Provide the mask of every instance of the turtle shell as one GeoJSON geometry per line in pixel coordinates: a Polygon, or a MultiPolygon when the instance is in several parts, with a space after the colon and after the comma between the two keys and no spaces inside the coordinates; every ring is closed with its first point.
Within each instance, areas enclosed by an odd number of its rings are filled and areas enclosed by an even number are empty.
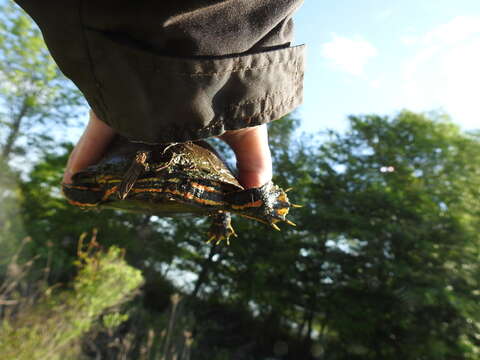
{"type": "Polygon", "coordinates": [[[226,239],[235,234],[230,224],[229,213],[235,213],[270,225],[277,229],[276,222],[283,221],[290,223],[286,218],[290,205],[286,193],[277,186],[270,182],[259,188],[244,189],[225,162],[209,144],[204,141],[154,145],[130,142],[123,138],[117,136],[101,161],[73,175],[71,184],[63,184],[63,192],[69,202],[74,205],[86,208],[111,208],[146,213],[161,216],[174,216],[184,214],[209,215],[216,217],[211,225],[215,230],[210,232],[210,238],[218,240],[226,239]]]}

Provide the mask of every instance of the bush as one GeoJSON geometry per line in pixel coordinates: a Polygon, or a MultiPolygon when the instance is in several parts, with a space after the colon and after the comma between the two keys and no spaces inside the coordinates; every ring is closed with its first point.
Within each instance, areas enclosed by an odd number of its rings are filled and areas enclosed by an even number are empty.
{"type": "MultiPolygon", "coordinates": [[[[47,289],[35,304],[25,308],[15,314],[3,320],[0,327],[0,359],[28,360],[43,359],[67,359],[75,356],[81,336],[91,329],[100,315],[109,309],[129,299],[143,281],[140,271],[133,268],[124,261],[122,250],[113,246],[106,251],[99,251],[93,240],[86,250],[80,250],[77,264],[79,271],[70,290],[55,291],[55,287],[47,289]]],[[[125,320],[125,316],[113,313],[112,317],[125,320]]]]}

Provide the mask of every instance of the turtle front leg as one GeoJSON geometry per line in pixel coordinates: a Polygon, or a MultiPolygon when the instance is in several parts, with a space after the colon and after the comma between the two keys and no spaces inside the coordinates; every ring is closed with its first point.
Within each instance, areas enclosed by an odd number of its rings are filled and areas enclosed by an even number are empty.
{"type": "Polygon", "coordinates": [[[229,212],[219,211],[211,215],[213,219],[210,227],[208,233],[208,238],[207,243],[214,242],[216,246],[226,239],[227,245],[231,245],[229,240],[231,236],[238,237],[234,230],[231,224],[231,215],[229,212]]]}
{"type": "Polygon", "coordinates": [[[141,175],[148,170],[149,166],[147,161],[150,156],[150,151],[144,150],[139,150],[136,154],[129,169],[127,170],[118,190],[118,195],[121,200],[125,199],[139,177],[141,175]]]}

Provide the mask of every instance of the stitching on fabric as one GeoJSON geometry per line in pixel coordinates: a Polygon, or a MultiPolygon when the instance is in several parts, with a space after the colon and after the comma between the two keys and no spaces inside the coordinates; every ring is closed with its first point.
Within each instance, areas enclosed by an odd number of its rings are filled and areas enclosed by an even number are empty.
{"type": "MultiPolygon", "coordinates": [[[[271,98],[275,95],[280,95],[284,93],[284,91],[280,90],[266,94],[265,96],[251,100],[246,101],[233,105],[228,106],[232,109],[241,107],[247,104],[259,103],[266,100],[266,99],[271,98]]],[[[293,86],[296,90],[295,93],[299,92],[297,91],[301,83],[300,79],[298,75],[299,73],[298,71],[300,67],[298,65],[295,69],[294,76],[293,75],[294,81],[292,81],[293,85],[293,86]]],[[[293,96],[294,97],[297,95],[293,96]]]]}
{"type": "Polygon", "coordinates": [[[262,97],[251,100],[245,101],[234,105],[230,105],[229,108],[236,108],[244,106],[242,105],[257,103],[264,101],[265,99],[273,97],[273,96],[278,94],[279,95],[284,93],[284,91],[279,91],[281,90],[269,93],[262,97]]]}
{"type": "Polygon", "coordinates": [[[279,61],[281,62],[269,62],[267,65],[263,66],[254,67],[232,68],[227,70],[215,72],[205,72],[191,73],[173,72],[180,75],[185,75],[193,77],[198,76],[210,76],[214,75],[230,73],[237,72],[241,72],[251,70],[259,70],[271,67],[271,66],[283,64],[289,65],[293,64],[296,67],[298,67],[298,63],[297,61],[293,61],[283,62],[279,61]]]}
{"type": "Polygon", "coordinates": [[[262,111],[254,113],[255,114],[248,115],[249,118],[264,118],[269,115],[276,112],[284,112],[284,109],[287,109],[291,107],[291,103],[293,103],[294,102],[296,97],[294,96],[283,101],[269,111],[262,111]]]}
{"type": "MultiPolygon", "coordinates": [[[[280,102],[274,105],[270,110],[266,111],[259,111],[254,113],[250,115],[247,116],[250,117],[254,117],[258,115],[267,115],[272,113],[276,111],[280,111],[280,109],[287,107],[287,105],[295,101],[296,96],[292,96],[288,98],[287,98],[280,102]]],[[[237,106],[240,107],[242,106],[237,106]]]]}
{"type": "MultiPolygon", "coordinates": [[[[301,86],[302,81],[299,70],[302,66],[298,65],[294,74],[292,84],[295,89],[295,95],[293,95],[276,104],[272,105],[270,109],[266,111],[258,111],[252,114],[244,115],[237,114],[236,117],[239,117],[251,119],[262,119],[276,112],[279,113],[284,112],[292,107],[292,104],[297,100],[298,90],[301,86]]],[[[200,130],[198,134],[202,134],[202,136],[214,136],[213,133],[218,126],[222,126],[224,128],[227,123],[219,118],[222,117],[226,117],[232,114],[227,110],[215,117],[215,119],[208,125],[200,130]]],[[[271,93],[264,97],[236,105],[232,105],[227,109],[232,110],[237,109],[248,103],[255,102],[259,102],[266,99],[267,97],[271,97],[272,94],[281,93],[281,91],[271,93]]]]}
{"type": "MultiPolygon", "coordinates": [[[[281,112],[284,108],[288,108],[292,102],[294,102],[297,97],[296,95],[292,95],[292,96],[287,98],[280,102],[274,105],[267,111],[258,111],[252,114],[246,115],[249,118],[253,118],[261,116],[266,116],[274,112],[281,112]]],[[[202,129],[203,132],[207,132],[210,131],[217,126],[221,124],[225,125],[225,122],[219,119],[222,116],[226,116],[230,114],[227,112],[223,112],[216,117],[210,124],[202,129]]],[[[236,107],[240,108],[242,105],[236,105],[231,107],[236,107]]]]}

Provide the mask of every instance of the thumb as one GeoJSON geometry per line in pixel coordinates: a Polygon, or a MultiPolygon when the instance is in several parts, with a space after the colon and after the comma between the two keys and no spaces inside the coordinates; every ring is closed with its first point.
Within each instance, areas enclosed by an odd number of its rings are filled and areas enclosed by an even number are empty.
{"type": "Polygon", "coordinates": [[[103,122],[91,111],[90,114],[90,120],[83,134],[70,155],[63,178],[63,183],[71,183],[73,174],[100,160],[115,134],[114,130],[105,123],[103,122]]]}
{"type": "Polygon", "coordinates": [[[239,181],[243,187],[248,188],[260,187],[272,179],[272,164],[271,155],[268,143],[268,134],[267,127],[265,124],[259,126],[247,128],[239,130],[228,131],[219,137],[228,144],[234,152],[237,160],[237,165],[239,172],[239,181]]]}

